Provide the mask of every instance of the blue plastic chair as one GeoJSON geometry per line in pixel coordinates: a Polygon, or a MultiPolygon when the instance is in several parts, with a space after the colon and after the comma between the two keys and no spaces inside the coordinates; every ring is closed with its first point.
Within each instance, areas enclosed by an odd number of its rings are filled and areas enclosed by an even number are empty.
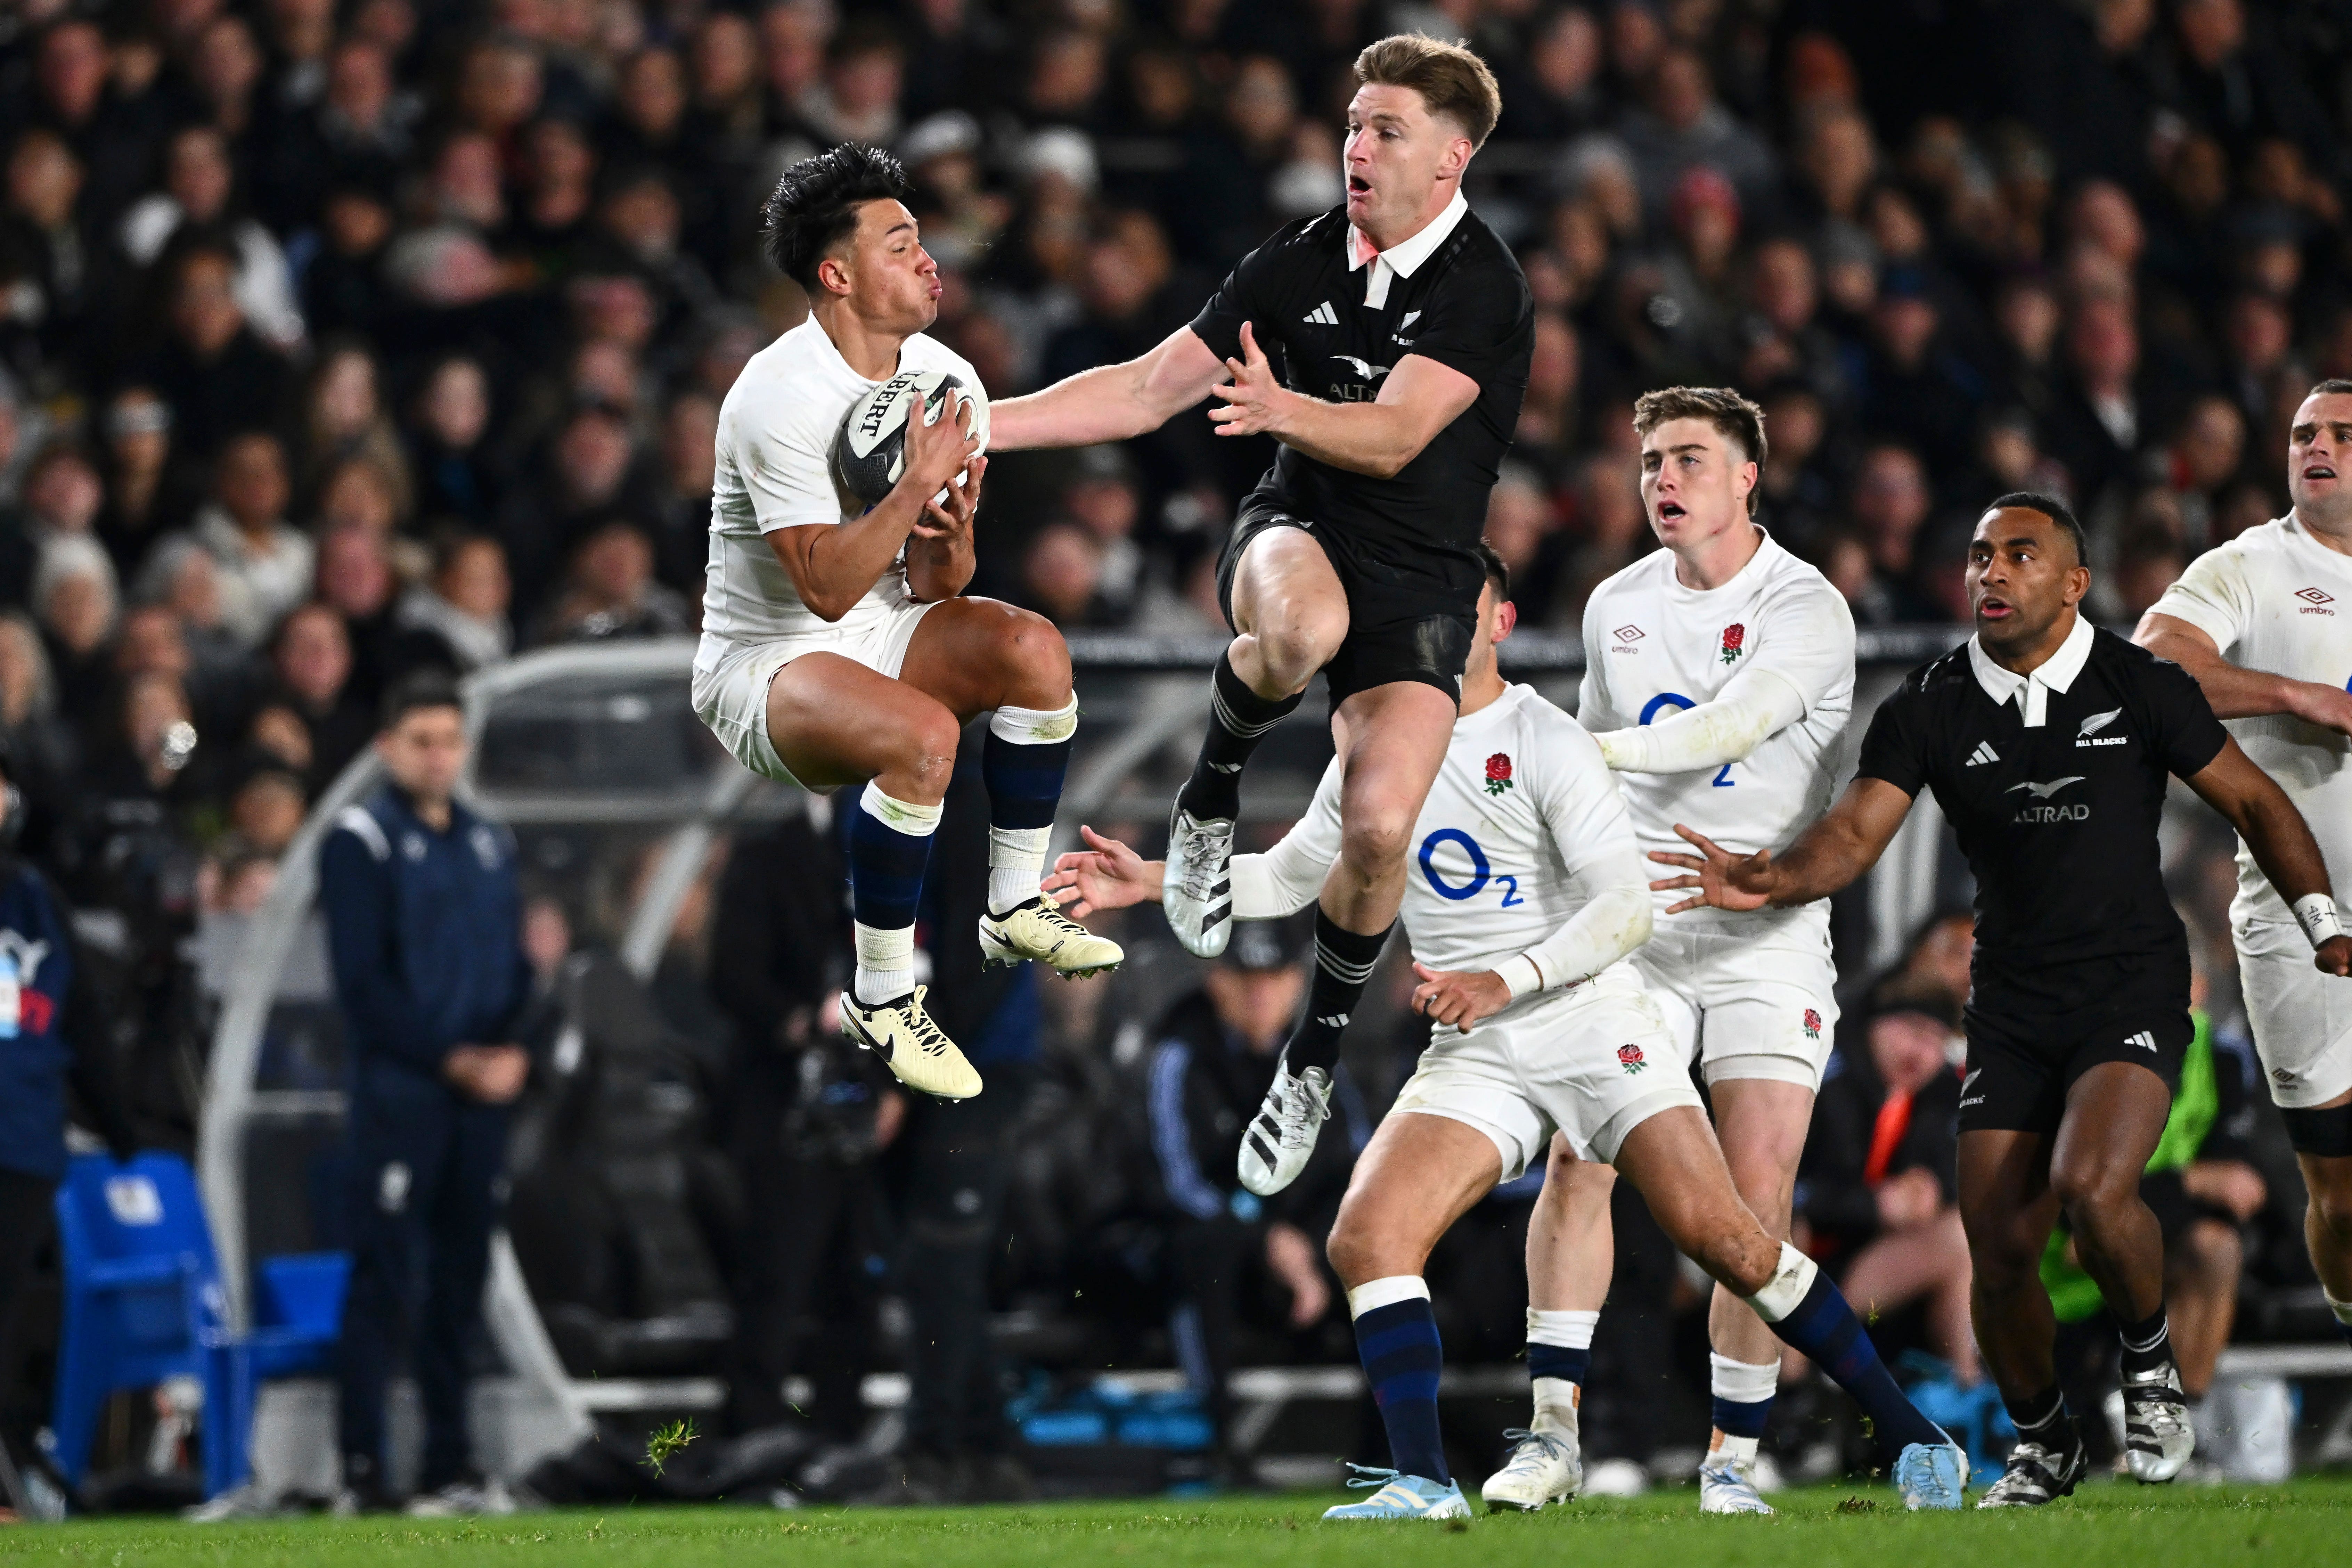
{"type": "Polygon", "coordinates": [[[125,1165],[100,1154],[75,1158],[55,1196],[63,1264],[62,1330],[53,1404],[54,1464],[71,1483],[81,1481],[98,1418],[109,1395],[119,1390],[152,1386],[173,1376],[192,1376],[203,1384],[205,1492],[212,1497],[238,1485],[247,1472],[253,1379],[247,1347],[226,1330],[216,1255],[190,1166],[176,1155],[145,1152],[125,1165]]]}
{"type": "Polygon", "coordinates": [[[255,1325],[247,1340],[253,1381],[331,1372],[340,1335],[341,1318],[351,1273],[351,1257],[344,1252],[278,1255],[259,1260],[255,1267],[255,1325]]]}

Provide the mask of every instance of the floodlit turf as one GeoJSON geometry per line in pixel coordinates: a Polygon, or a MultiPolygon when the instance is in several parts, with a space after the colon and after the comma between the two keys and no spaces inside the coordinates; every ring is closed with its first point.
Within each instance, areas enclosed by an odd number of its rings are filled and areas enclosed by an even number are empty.
{"type": "Polygon", "coordinates": [[[1908,1516],[1887,1488],[1832,1488],[1783,1495],[1778,1519],[1703,1519],[1688,1488],[1627,1501],[1588,1501],[1531,1516],[1482,1516],[1469,1523],[1322,1526],[1317,1517],[1332,1496],[917,1510],[619,1510],[541,1514],[473,1522],[320,1519],[201,1527],[148,1520],[0,1529],[0,1564],[62,1563],[107,1568],[198,1564],[351,1568],[364,1564],[591,1564],[600,1568],[723,1568],[773,1562],[835,1568],[1182,1568],[1186,1565],[1424,1564],[1603,1564],[1612,1568],[1759,1568],[1780,1563],[1815,1568],[1927,1568],[1941,1564],[2143,1568],[2150,1563],[2301,1564],[2341,1562],[2352,1537],[2352,1480],[2311,1480],[2279,1489],[2174,1489],[2103,1483],[2042,1511],[1908,1516]]]}

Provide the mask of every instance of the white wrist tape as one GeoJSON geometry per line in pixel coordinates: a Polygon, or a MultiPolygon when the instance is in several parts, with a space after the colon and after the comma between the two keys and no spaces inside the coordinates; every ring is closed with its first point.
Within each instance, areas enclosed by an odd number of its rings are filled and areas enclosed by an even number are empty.
{"type": "Polygon", "coordinates": [[[2315,949],[2332,938],[2348,933],[2333,897],[2326,893],[2313,893],[2296,900],[2292,910],[2308,940],[2315,949]]]}

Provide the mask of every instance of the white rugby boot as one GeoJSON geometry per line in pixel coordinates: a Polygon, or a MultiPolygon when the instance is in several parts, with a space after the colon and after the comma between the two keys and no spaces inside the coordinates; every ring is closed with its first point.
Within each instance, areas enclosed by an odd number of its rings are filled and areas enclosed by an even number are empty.
{"type": "Polygon", "coordinates": [[[1976,1505],[1979,1509],[2044,1506],[2073,1492],[2088,1468],[2088,1454],[2078,1434],[2069,1447],[2062,1451],[2033,1442],[2021,1442],[2011,1449],[2002,1476],[1988,1489],[1976,1505]]]}
{"type": "Polygon", "coordinates": [[[923,1007],[928,986],[917,986],[908,995],[869,1006],[858,1002],[853,991],[841,994],[841,1033],[855,1045],[877,1054],[905,1086],[943,1100],[957,1100],[976,1097],[982,1089],[982,1078],[923,1007]]]}
{"type": "Polygon", "coordinates": [[[1187,952],[1199,958],[1216,958],[1225,950],[1233,926],[1232,860],[1235,825],[1231,819],[1198,820],[1179,806],[1172,811],[1164,868],[1161,903],[1171,929],[1187,952]]]}
{"type": "Polygon", "coordinates": [[[1708,1453],[1697,1473],[1702,1514],[1718,1515],[1747,1514],[1771,1515],[1776,1511],[1764,1500],[1756,1473],[1759,1458],[1743,1458],[1720,1450],[1708,1453]]]}
{"type": "Polygon", "coordinates": [[[1063,915],[1053,895],[1042,892],[1002,916],[983,912],[979,921],[979,937],[987,967],[1012,967],[1027,961],[1045,962],[1066,979],[1077,979],[1118,969],[1125,957],[1119,945],[1063,915]]]}
{"type": "Polygon", "coordinates": [[[2124,1406],[2124,1455],[2129,1475],[2143,1485],[2170,1482],[2187,1465],[2195,1448],[2194,1436],[2176,1366],[2168,1363],[2159,1369],[2141,1374],[2126,1374],[2121,1380],[2124,1406]]]}
{"type": "Polygon", "coordinates": [[[1484,1483],[1480,1494],[1490,1511],[1534,1511],[1551,1504],[1564,1504],[1573,1500],[1582,1487],[1582,1470],[1577,1434],[1507,1428],[1503,1436],[1513,1443],[1503,1467],[1484,1483]]]}
{"type": "Polygon", "coordinates": [[[1320,1067],[1310,1067],[1294,1078],[1287,1069],[1286,1050],[1258,1112],[1244,1132],[1237,1156],[1237,1175],[1244,1188],[1263,1198],[1286,1189],[1299,1175],[1311,1156],[1320,1127],[1328,1117],[1332,1083],[1330,1075],[1320,1067]]]}

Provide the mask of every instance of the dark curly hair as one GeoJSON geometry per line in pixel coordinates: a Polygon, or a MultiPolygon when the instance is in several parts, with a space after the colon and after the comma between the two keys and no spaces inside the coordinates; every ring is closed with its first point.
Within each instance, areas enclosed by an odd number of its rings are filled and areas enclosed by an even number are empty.
{"type": "Polygon", "coordinates": [[[828,251],[855,230],[858,205],[877,199],[906,199],[912,187],[900,163],[891,153],[851,142],[787,167],[762,209],[763,251],[772,263],[814,296],[818,290],[817,268],[828,251]]]}

